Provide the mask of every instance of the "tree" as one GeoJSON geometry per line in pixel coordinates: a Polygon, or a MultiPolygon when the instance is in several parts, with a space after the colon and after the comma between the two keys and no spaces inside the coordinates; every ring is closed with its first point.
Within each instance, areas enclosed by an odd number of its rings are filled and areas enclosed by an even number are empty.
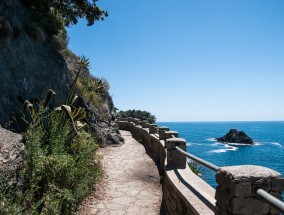
{"type": "Polygon", "coordinates": [[[146,111],[137,110],[133,109],[134,110],[120,111],[118,112],[118,116],[122,118],[133,117],[133,118],[137,118],[141,120],[148,120],[150,124],[151,123],[155,123],[156,121],[156,117],[150,113],[146,111]]]}
{"type": "Polygon", "coordinates": [[[54,35],[65,26],[69,26],[71,24],[77,24],[79,18],[83,18],[87,20],[87,25],[89,26],[93,25],[95,21],[102,20],[109,15],[108,14],[107,11],[101,10],[97,5],[97,0],[91,0],[93,1],[87,0],[22,0],[22,2],[27,8],[32,10],[34,16],[35,16],[33,20],[38,20],[42,26],[50,35],[54,35]]]}

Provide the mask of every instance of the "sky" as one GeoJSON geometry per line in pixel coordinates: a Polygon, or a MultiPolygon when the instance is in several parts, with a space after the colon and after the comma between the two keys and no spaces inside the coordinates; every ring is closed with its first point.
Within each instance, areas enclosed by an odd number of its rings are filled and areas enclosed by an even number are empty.
{"type": "Polygon", "coordinates": [[[103,21],[98,22],[89,28],[84,20],[68,28],[69,42],[69,48],[78,55],[83,55],[89,58],[91,63],[91,73],[95,76],[106,78],[110,84],[110,92],[116,108],[120,110],[137,109],[149,111],[156,116],[158,121],[265,121],[284,120],[284,0],[179,0],[175,1],[163,0],[100,0],[98,4],[100,8],[108,11],[109,16],[103,21]]]}

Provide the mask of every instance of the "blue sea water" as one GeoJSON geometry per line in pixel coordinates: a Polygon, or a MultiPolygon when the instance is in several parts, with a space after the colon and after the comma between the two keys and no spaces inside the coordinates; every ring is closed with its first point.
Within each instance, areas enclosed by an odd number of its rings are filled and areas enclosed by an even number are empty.
{"type": "MultiPolygon", "coordinates": [[[[204,159],[218,166],[245,165],[258,165],[270,168],[280,173],[284,176],[284,122],[280,122],[275,122],[159,122],[158,126],[166,126],[175,131],[179,132],[179,137],[186,139],[187,143],[187,151],[192,154],[204,159]],[[220,143],[214,140],[214,138],[223,136],[232,128],[243,131],[254,140],[255,145],[231,145],[220,143]]],[[[212,186],[216,188],[215,173],[205,168],[201,168],[202,177],[212,186]]]]}

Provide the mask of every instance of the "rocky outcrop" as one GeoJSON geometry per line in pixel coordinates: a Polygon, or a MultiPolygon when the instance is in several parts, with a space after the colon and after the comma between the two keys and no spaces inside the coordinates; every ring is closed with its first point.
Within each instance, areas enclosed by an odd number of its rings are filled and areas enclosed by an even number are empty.
{"type": "Polygon", "coordinates": [[[23,154],[24,146],[22,142],[21,143],[22,136],[19,134],[14,133],[0,127],[0,179],[3,184],[4,181],[4,183],[12,188],[12,187],[16,187],[20,184],[19,175],[19,171],[22,169],[23,165],[23,158],[22,160],[23,154]]]}
{"type": "MultiPolygon", "coordinates": [[[[89,127],[92,132],[96,137],[100,146],[104,147],[110,144],[119,144],[123,142],[123,138],[121,136],[117,125],[115,122],[115,109],[112,98],[109,94],[108,90],[106,89],[98,94],[97,103],[95,107],[91,99],[87,99],[78,91],[78,97],[76,105],[82,107],[86,110],[87,114],[87,119],[89,127]]],[[[67,63],[67,65],[72,75],[75,76],[78,69],[75,61],[80,59],[73,53],[68,52],[66,53],[62,53],[67,63]]],[[[95,79],[88,70],[84,70],[80,75],[86,78],[86,79],[91,81],[95,79]]]]}
{"type": "MultiPolygon", "coordinates": [[[[89,102],[87,102],[84,98],[80,97],[79,97],[76,105],[80,106],[85,108],[87,112],[87,119],[89,127],[92,132],[96,137],[100,145],[100,146],[105,147],[106,145],[113,144],[119,144],[123,142],[123,138],[121,136],[119,132],[119,129],[117,125],[113,120],[114,120],[114,118],[108,121],[104,120],[97,109],[89,102]]],[[[107,114],[112,115],[112,112],[108,112],[107,114]]]]}
{"type": "Polygon", "coordinates": [[[241,131],[237,131],[237,129],[230,129],[230,130],[224,137],[216,138],[217,141],[220,142],[236,143],[247,144],[253,144],[253,142],[252,138],[249,137],[245,132],[241,131]]]}
{"type": "Polygon", "coordinates": [[[53,89],[57,94],[54,100],[54,104],[60,104],[64,102],[69,89],[69,85],[71,80],[65,61],[55,48],[50,38],[48,38],[42,29],[35,25],[30,16],[30,12],[23,6],[19,0],[4,0],[0,2],[0,84],[0,123],[2,126],[7,123],[11,112],[16,112],[21,109],[23,100],[37,98],[44,98],[48,89],[53,89]]]}

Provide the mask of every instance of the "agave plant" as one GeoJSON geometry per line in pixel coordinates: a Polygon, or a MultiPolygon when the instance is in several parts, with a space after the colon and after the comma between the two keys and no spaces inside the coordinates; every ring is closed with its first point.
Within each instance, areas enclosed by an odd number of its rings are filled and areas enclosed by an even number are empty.
{"type": "Polygon", "coordinates": [[[77,61],[79,68],[75,77],[70,87],[70,89],[64,105],[59,106],[51,109],[49,105],[50,101],[56,96],[56,93],[51,89],[48,90],[45,98],[42,102],[40,99],[36,98],[31,101],[27,100],[23,102],[24,108],[24,112],[22,112],[23,118],[24,126],[20,126],[23,122],[19,123],[19,121],[13,113],[12,119],[16,124],[19,130],[25,130],[29,124],[34,123],[37,125],[41,125],[45,126],[45,122],[47,121],[50,114],[64,112],[71,123],[71,125],[73,128],[74,132],[71,136],[77,135],[80,129],[82,129],[87,124],[82,122],[82,119],[86,118],[86,112],[81,108],[75,108],[74,103],[78,97],[75,93],[76,87],[76,83],[80,74],[83,69],[87,69],[89,66],[89,59],[83,56],[77,61]],[[37,120],[37,122],[34,121],[37,120]],[[23,127],[23,129],[20,128],[23,127]]]}
{"type": "Polygon", "coordinates": [[[90,65],[89,59],[84,56],[81,56],[76,62],[79,67],[79,68],[74,79],[72,83],[67,97],[66,102],[67,105],[71,103],[75,96],[76,83],[82,70],[83,69],[87,69],[91,66],[90,65]]]}
{"type": "Polygon", "coordinates": [[[52,98],[54,98],[56,94],[52,89],[48,89],[46,97],[44,101],[40,101],[40,99],[36,98],[31,101],[27,100],[24,101],[24,112],[26,123],[29,124],[40,117],[37,116],[43,116],[45,112],[48,112],[48,105],[52,98]]]}
{"type": "Polygon", "coordinates": [[[95,82],[95,91],[98,93],[104,92],[103,91],[105,87],[104,88],[104,83],[102,78],[98,78],[100,79],[96,79],[95,82]]]}
{"type": "Polygon", "coordinates": [[[75,133],[71,136],[77,135],[79,132],[79,130],[86,126],[86,123],[83,123],[81,120],[85,118],[86,118],[86,114],[84,110],[81,107],[77,108],[73,106],[74,101],[77,99],[77,95],[75,95],[71,101],[72,102],[68,105],[62,105],[58,107],[55,108],[54,111],[64,111],[66,114],[71,123],[71,127],[72,126],[75,133]]]}

